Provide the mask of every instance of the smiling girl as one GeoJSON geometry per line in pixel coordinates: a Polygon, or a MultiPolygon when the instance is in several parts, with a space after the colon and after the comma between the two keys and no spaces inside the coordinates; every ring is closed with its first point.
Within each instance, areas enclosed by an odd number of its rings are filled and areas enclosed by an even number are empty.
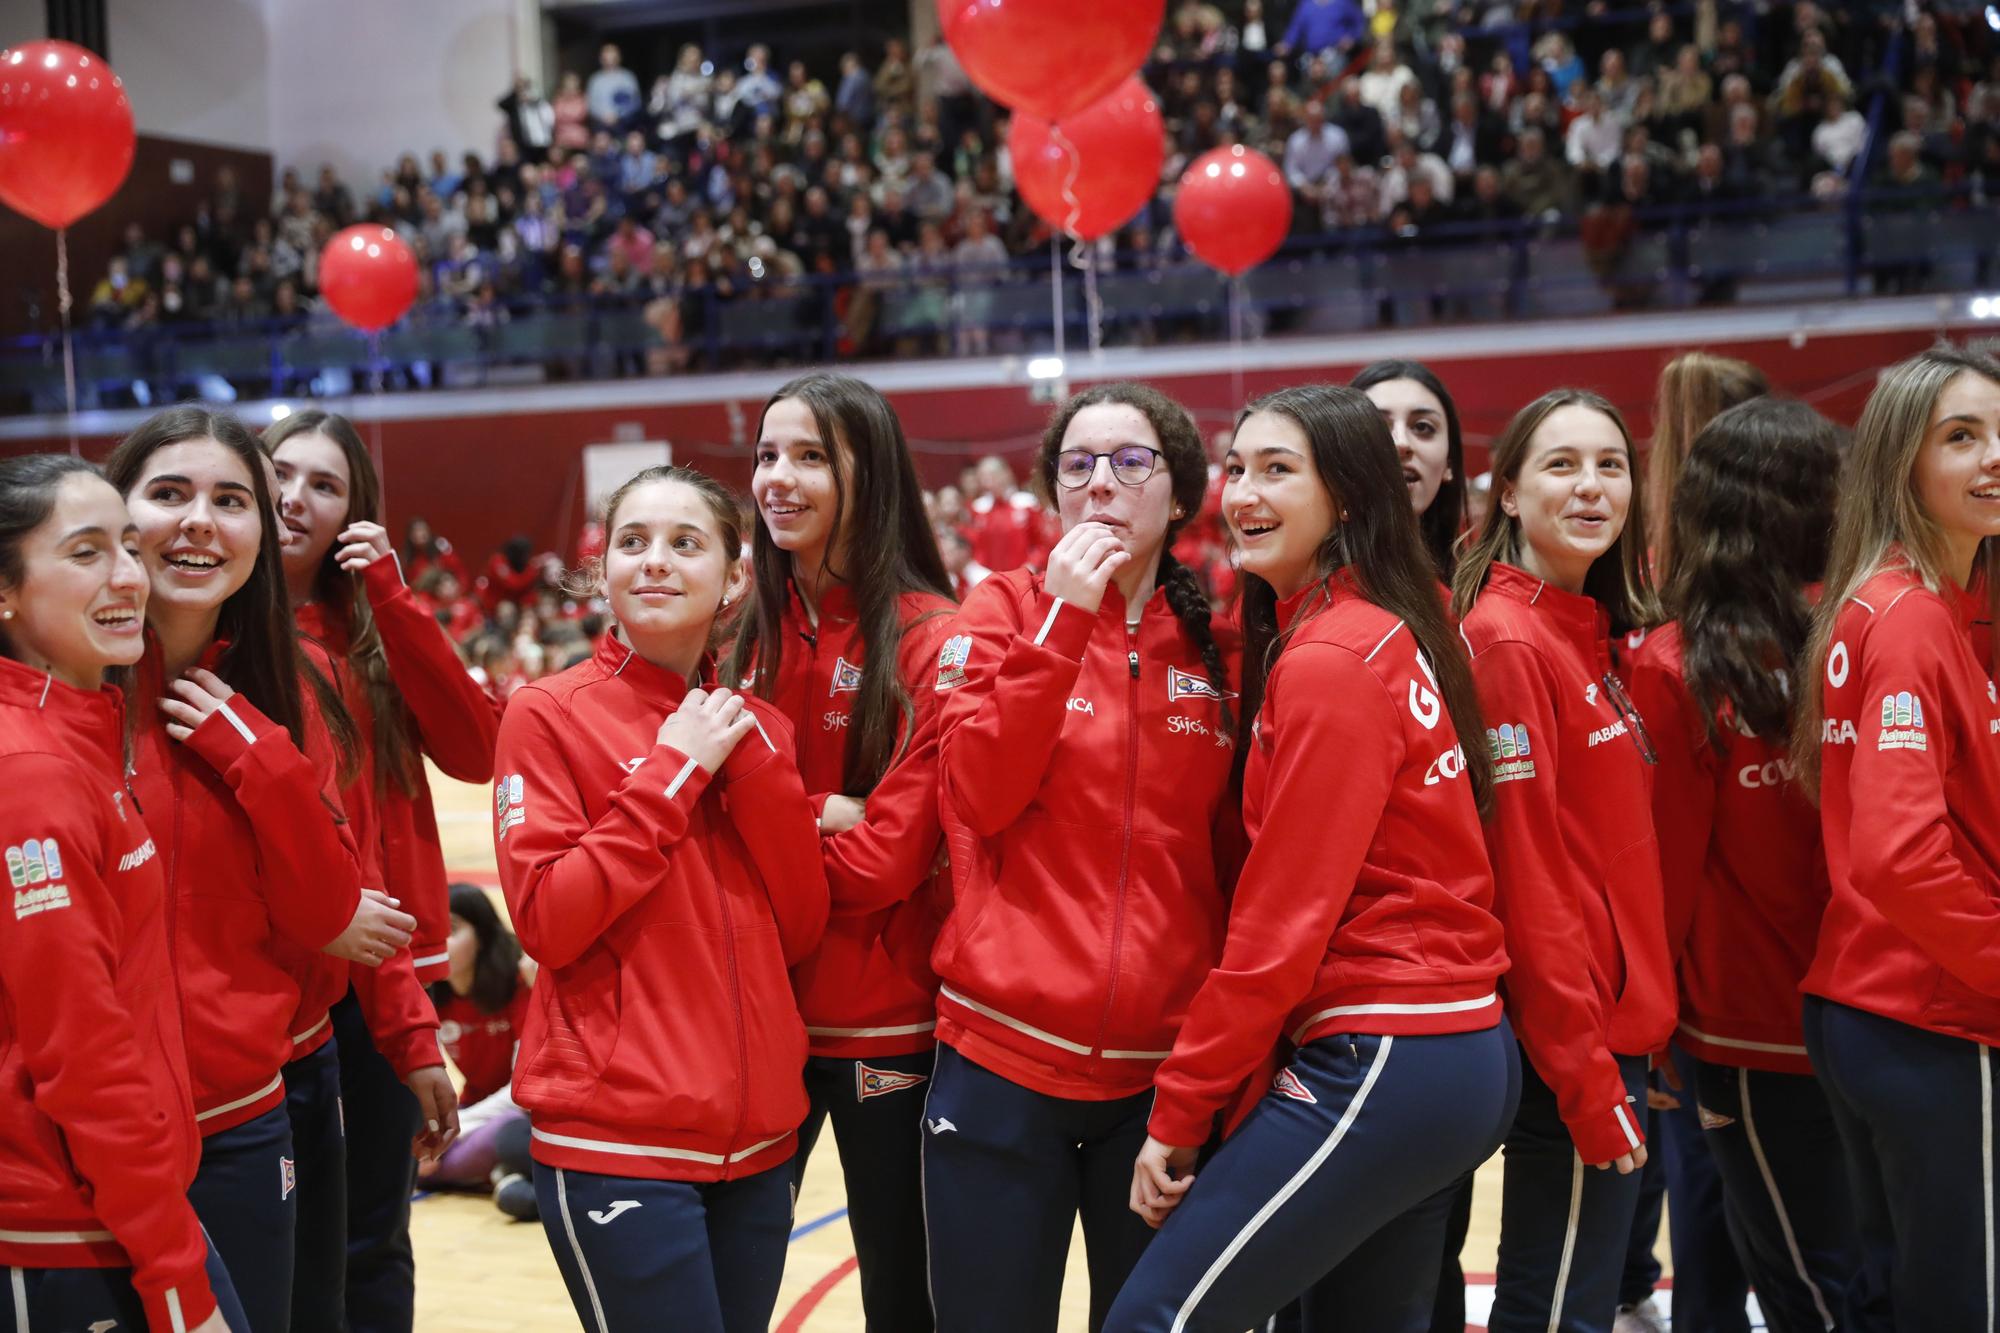
{"type": "Polygon", "coordinates": [[[703,1333],[764,1333],[776,1301],[790,1227],[796,1129],[808,1110],[801,1079],[808,1044],[786,970],[812,953],[827,922],[828,896],[815,820],[792,757],[791,727],[770,703],[701,683],[718,614],[743,591],[737,503],[718,482],[685,468],[657,467],[637,474],[606,503],[607,551],[592,580],[619,624],[592,659],[517,692],[501,724],[493,818],[500,873],[519,942],[540,967],[513,1079],[516,1099],[530,1114],[539,1213],[583,1327],[601,1333],[673,1328],[703,1333]]]}
{"type": "Polygon", "coordinates": [[[1070,398],[1047,428],[1035,465],[1041,487],[1056,500],[1066,530],[1041,576],[1024,569],[991,576],[974,590],[940,661],[942,795],[957,895],[933,956],[940,986],[937,1071],[928,1094],[923,1162],[934,1302],[940,1328],[1028,1333],[1055,1327],[1070,1233],[1080,1213],[1087,1248],[1094,1329],[1152,1234],[1127,1206],[1132,1161],[1145,1137],[1153,1074],[1221,945],[1234,817],[1228,667],[1235,645],[1218,642],[1200,586],[1167,552],[1174,533],[1199,508],[1208,479],[1200,432],[1182,407],[1146,385],[1112,384],[1070,398]]]}
{"type": "Polygon", "coordinates": [[[1508,1012],[1525,1053],[1520,1109],[1508,1137],[1493,1329],[1609,1331],[1645,1154],[1640,1107],[1649,1054],[1664,1047],[1674,1023],[1674,992],[1665,944],[1659,867],[1649,800],[1650,738],[1612,667],[1609,637],[1658,619],[1645,569],[1643,511],[1631,440],[1615,408],[1593,393],[1559,389],[1522,408],[1493,449],[1494,505],[1457,569],[1453,594],[1485,715],[1496,797],[1487,837],[1511,967],[1506,982],[1508,1012]]]}
{"type": "Polygon", "coordinates": [[[1306,1327],[1426,1330],[1457,1182],[1493,1152],[1512,1120],[1519,1089],[1518,1057],[1495,984],[1506,965],[1478,808],[1490,798],[1490,762],[1458,739],[1484,735],[1470,668],[1438,597],[1435,569],[1418,531],[1394,444],[1375,404],[1353,388],[1311,386],[1272,393],[1245,409],[1227,457],[1223,513],[1239,544],[1245,581],[1244,814],[1251,849],[1232,896],[1223,958],[1202,984],[1156,1077],[1149,1136],[1133,1171],[1131,1207],[1162,1228],[1113,1309],[1106,1328],[1242,1330],[1308,1287],[1306,1327]],[[1218,1111],[1280,1046],[1297,1047],[1287,1067],[1197,1178],[1191,1173],[1218,1111]]]}
{"type": "Polygon", "coordinates": [[[331,691],[316,687],[310,709],[285,598],[275,507],[262,454],[240,422],[197,406],[182,406],[157,414],[119,444],[106,463],[107,478],[126,496],[150,582],[147,652],[139,667],[133,787],[153,830],[168,881],[167,918],[182,995],[196,1118],[203,1132],[202,1162],[189,1195],[236,1282],[252,1324],[258,1331],[288,1327],[293,1264],[295,1175],[282,1069],[291,1057],[304,956],[323,948],[366,966],[377,966],[406,944],[413,920],[377,891],[363,891],[357,850],[338,805],[325,715],[340,709],[331,691]]]}
{"type": "Polygon", "coordinates": [[[830,1116],[840,1152],[869,1325],[918,1333],[931,1327],[919,1155],[923,1087],[934,1066],[935,986],[918,983],[892,960],[884,930],[922,961],[936,932],[928,925],[946,886],[927,888],[941,839],[937,811],[937,663],[956,611],[899,420],[878,391],[848,376],[815,372],[782,386],[765,407],[751,488],[758,515],[752,550],[756,606],[738,638],[723,679],[745,680],[788,715],[798,739],[800,772],[820,816],[834,911],[821,947],[794,975],[811,1048],[805,1080],[813,1106],[801,1131],[800,1178],[820,1128],[830,1116]]]}
{"type": "Polygon", "coordinates": [[[201,1154],[169,947],[162,863],[126,780],[122,695],[104,677],[139,661],[148,586],[135,528],[119,495],[87,462],[64,456],[37,455],[0,461],[0,780],[15,798],[0,804],[12,910],[0,932],[0,1100],[0,1257],[12,1295],[8,1329],[129,1327],[214,1333],[248,1330],[229,1281],[186,1196],[201,1154]]]}
{"type": "Polygon", "coordinates": [[[345,1318],[365,1330],[408,1326],[414,1301],[408,1207],[418,1155],[432,1161],[448,1146],[456,1099],[438,1049],[438,1020],[420,984],[445,973],[449,910],[442,849],[423,759],[460,782],[490,782],[498,713],[469,675],[441,629],[405,585],[381,521],[381,485],[365,445],[347,418],[310,408],[292,413],[263,436],[278,479],[285,573],[296,625],[356,723],[357,754],[342,774],[342,799],[379,884],[419,922],[411,946],[380,969],[353,972],[328,959],[308,983],[294,1030],[300,1061],[313,1059],[312,1078],[288,1076],[300,1175],[300,1267],[294,1302],[294,1333],[339,1332],[345,1318]]]}
{"type": "Polygon", "coordinates": [[[1825,596],[1817,610],[1791,752],[1806,784],[1817,788],[1832,892],[1805,982],[1805,1040],[1840,1129],[1863,1258],[1849,1288],[1852,1327],[1962,1329],[2000,1327],[2000,1273],[1995,1273],[1994,1046],[2000,1044],[2000,701],[1988,666],[1973,652],[1971,631],[2000,585],[2000,363],[1947,346],[1887,369],[1857,423],[1837,511],[1825,596]]]}

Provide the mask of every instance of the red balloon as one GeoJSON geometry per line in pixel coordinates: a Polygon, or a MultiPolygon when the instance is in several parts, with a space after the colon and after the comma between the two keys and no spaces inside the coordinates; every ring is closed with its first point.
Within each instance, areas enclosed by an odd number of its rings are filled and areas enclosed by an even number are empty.
{"type": "Polygon", "coordinates": [[[1191,251],[1212,266],[1235,278],[1269,258],[1283,241],[1291,225],[1292,199],[1280,169],[1267,155],[1239,144],[1215,149],[1194,160],[1181,177],[1173,210],[1176,227],[1191,251]]]}
{"type": "Polygon", "coordinates": [[[365,331],[378,331],[397,321],[409,308],[418,290],[418,273],[415,256],[393,229],[378,225],[360,224],[344,229],[329,240],[320,257],[319,287],[328,304],[348,323],[365,331]]]}
{"type": "Polygon", "coordinates": [[[1096,240],[1125,223],[1158,191],[1165,136],[1158,103],[1138,78],[1131,77],[1105,98],[1056,125],[1021,111],[1013,116],[1008,141],[1017,188],[1038,215],[1082,240],[1096,240]]]}
{"type": "Polygon", "coordinates": [[[937,0],[942,33],[973,83],[997,101],[1047,120],[1059,121],[1103,98],[1144,63],[1162,26],[1166,0],[937,0]]]}
{"type": "Polygon", "coordinates": [[[54,230],[66,227],[107,201],[125,180],[133,161],[136,141],[133,112],[121,81],[102,58],[81,47],[62,41],[35,41],[0,51],[0,202],[54,230]]]}

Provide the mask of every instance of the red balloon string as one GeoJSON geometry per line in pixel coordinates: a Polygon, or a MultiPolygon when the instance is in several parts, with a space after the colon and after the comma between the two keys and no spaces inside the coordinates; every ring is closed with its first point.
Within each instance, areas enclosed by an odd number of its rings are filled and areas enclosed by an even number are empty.
{"type": "Polygon", "coordinates": [[[57,228],[57,269],[56,276],[62,337],[68,435],[71,456],[80,456],[80,446],[76,421],[78,408],[71,319],[72,299],[70,290],[66,241],[67,227],[57,228]]]}

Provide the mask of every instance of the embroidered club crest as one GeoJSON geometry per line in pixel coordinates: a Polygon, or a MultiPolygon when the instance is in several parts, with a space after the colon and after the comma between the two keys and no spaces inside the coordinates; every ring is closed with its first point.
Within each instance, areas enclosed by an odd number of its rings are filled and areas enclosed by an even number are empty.
{"type": "Polygon", "coordinates": [[[926,1081],[927,1076],[873,1068],[860,1061],[855,1061],[855,1070],[857,1101],[863,1101],[918,1085],[926,1081]]]}
{"type": "Polygon", "coordinates": [[[1219,700],[1237,698],[1236,693],[1220,691],[1204,676],[1184,671],[1170,665],[1168,673],[1168,697],[1170,702],[1189,697],[1219,700]]]}
{"type": "Polygon", "coordinates": [[[837,657],[830,688],[830,696],[845,692],[859,692],[862,684],[862,670],[860,666],[846,662],[844,658],[837,657]]]}
{"type": "Polygon", "coordinates": [[[968,635],[955,635],[945,642],[940,652],[936,691],[945,691],[963,684],[967,679],[965,669],[972,645],[972,638],[968,635]]]}
{"type": "Polygon", "coordinates": [[[1317,1104],[1317,1098],[1290,1069],[1286,1068],[1279,1071],[1272,1081],[1272,1093],[1309,1104],[1317,1104]]]}

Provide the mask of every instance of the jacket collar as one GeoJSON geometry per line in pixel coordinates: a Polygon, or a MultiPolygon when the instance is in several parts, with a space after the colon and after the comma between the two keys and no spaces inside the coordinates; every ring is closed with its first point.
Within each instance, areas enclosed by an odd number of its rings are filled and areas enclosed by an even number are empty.
{"type": "Polygon", "coordinates": [[[36,670],[11,659],[0,658],[0,706],[15,707],[35,712],[57,732],[90,745],[122,771],[124,696],[116,687],[107,685],[91,692],[55,680],[50,672],[36,670]]]}
{"type": "Polygon", "coordinates": [[[1280,601],[1276,606],[1277,624],[1281,633],[1289,629],[1296,619],[1359,597],[1360,593],[1352,572],[1345,566],[1323,579],[1312,582],[1291,597],[1280,601]]]}
{"type": "MultiPolygon", "coordinates": [[[[607,674],[623,680],[645,697],[676,708],[689,692],[689,682],[677,673],[660,667],[643,658],[614,631],[604,635],[593,658],[607,674]]],[[[713,662],[705,655],[698,671],[704,682],[712,677],[713,662]]]]}
{"type": "Polygon", "coordinates": [[[1595,655],[1601,649],[1608,667],[1610,620],[1608,611],[1590,595],[1567,592],[1516,566],[1496,561],[1491,567],[1485,590],[1534,609],[1551,622],[1561,634],[1595,655]]]}

